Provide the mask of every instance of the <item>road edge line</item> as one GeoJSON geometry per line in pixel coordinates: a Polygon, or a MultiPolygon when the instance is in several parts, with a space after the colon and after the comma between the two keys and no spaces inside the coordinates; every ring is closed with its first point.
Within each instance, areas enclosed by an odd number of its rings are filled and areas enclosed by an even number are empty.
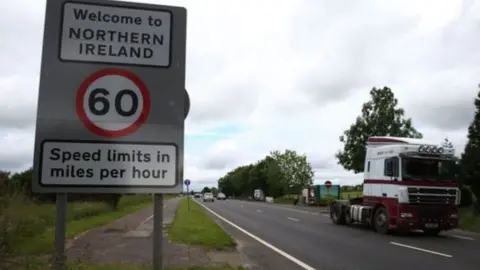
{"type": "Polygon", "coordinates": [[[301,261],[293,256],[278,248],[269,243],[244,229],[215,212],[206,206],[199,202],[195,200],[194,199],[195,202],[223,221],[240,231],[250,237],[279,254],[285,258],[291,261],[306,270],[316,270],[316,269],[301,261]]]}
{"type": "Polygon", "coordinates": [[[420,251],[431,254],[441,256],[448,258],[452,258],[454,256],[452,255],[438,252],[431,250],[426,249],[413,246],[396,242],[391,241],[390,244],[395,245],[401,247],[408,248],[414,250],[420,251]]]}

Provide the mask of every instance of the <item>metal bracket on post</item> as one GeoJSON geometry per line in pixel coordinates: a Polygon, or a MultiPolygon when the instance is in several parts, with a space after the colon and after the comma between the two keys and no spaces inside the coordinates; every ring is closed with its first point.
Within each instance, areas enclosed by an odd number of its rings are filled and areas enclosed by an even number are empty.
{"type": "Polygon", "coordinates": [[[154,202],[153,219],[153,254],[152,258],[153,260],[152,264],[153,266],[153,270],[163,270],[163,194],[154,194],[154,199],[153,197],[154,202]]]}
{"type": "Polygon", "coordinates": [[[67,193],[56,193],[56,215],[55,238],[55,265],[54,270],[63,270],[67,269],[66,266],[65,243],[65,231],[67,200],[67,193]]]}

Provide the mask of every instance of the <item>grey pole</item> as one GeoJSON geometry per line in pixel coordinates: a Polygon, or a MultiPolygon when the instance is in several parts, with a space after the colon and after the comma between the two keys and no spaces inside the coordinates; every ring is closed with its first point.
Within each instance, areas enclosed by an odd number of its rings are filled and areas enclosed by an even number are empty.
{"type": "Polygon", "coordinates": [[[188,209],[190,212],[190,197],[189,186],[187,186],[187,203],[188,209]]]}
{"type": "Polygon", "coordinates": [[[55,268],[53,269],[60,270],[65,270],[66,266],[65,261],[66,261],[65,250],[65,231],[66,215],[67,197],[67,193],[56,193],[56,215],[55,238],[55,247],[56,251],[55,256],[55,268]]]}
{"type": "Polygon", "coordinates": [[[153,266],[153,270],[163,270],[163,194],[154,194],[154,198],[153,229],[153,257],[152,255],[153,260],[152,264],[153,266]]]}

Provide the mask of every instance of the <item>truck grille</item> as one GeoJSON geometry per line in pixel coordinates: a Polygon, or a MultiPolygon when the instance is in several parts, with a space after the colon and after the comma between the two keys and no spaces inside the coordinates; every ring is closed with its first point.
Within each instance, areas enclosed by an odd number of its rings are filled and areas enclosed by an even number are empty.
{"type": "Polygon", "coordinates": [[[422,188],[413,188],[408,188],[409,202],[411,204],[450,204],[454,205],[456,203],[457,191],[456,189],[444,189],[422,188]]]}

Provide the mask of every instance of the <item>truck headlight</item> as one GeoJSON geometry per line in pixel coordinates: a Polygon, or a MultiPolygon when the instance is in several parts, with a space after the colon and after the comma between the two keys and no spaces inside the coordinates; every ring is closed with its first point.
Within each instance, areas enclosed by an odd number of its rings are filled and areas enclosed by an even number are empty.
{"type": "Polygon", "coordinates": [[[400,187],[398,190],[398,202],[401,203],[409,203],[409,200],[407,187],[400,187]]]}
{"type": "Polygon", "coordinates": [[[459,217],[460,216],[456,213],[452,213],[454,214],[450,214],[450,218],[453,219],[458,219],[459,217]]]}

